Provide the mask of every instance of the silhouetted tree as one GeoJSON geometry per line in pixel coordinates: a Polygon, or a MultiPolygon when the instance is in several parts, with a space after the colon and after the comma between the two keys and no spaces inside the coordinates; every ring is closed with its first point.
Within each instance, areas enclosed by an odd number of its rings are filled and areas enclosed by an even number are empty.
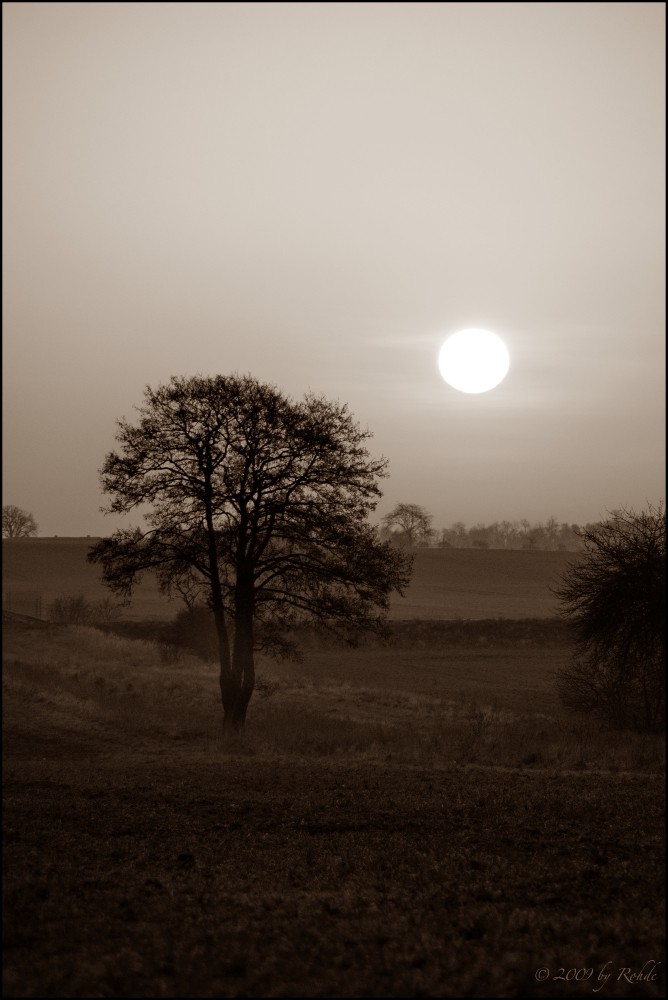
{"type": "Polygon", "coordinates": [[[433,534],[431,527],[432,517],[423,507],[413,504],[398,503],[391,512],[382,519],[382,523],[387,530],[398,529],[410,547],[427,544],[433,534]]]}
{"type": "Polygon", "coordinates": [[[606,522],[586,527],[581,533],[585,548],[580,562],[571,565],[555,592],[563,603],[562,615],[573,627],[576,643],[576,660],[559,673],[559,689],[564,703],[571,708],[596,714],[617,726],[651,731],[663,728],[665,699],[665,565],[666,526],[663,505],[638,514],[626,508],[614,512],[606,522]]]}
{"type": "Polygon", "coordinates": [[[221,693],[225,729],[242,729],[255,683],[254,652],[261,648],[276,656],[297,653],[293,630],[307,621],[345,636],[361,630],[383,631],[390,593],[408,585],[411,559],[379,541],[367,518],[381,495],[377,480],[386,474],[386,460],[372,460],[364,446],[371,434],[354,423],[346,406],[308,395],[299,403],[249,376],[231,376],[176,378],[154,390],[147,386],[137,425],[119,420],[117,438],[121,450],[108,455],[101,471],[102,489],[113,498],[107,512],[124,514],[148,504],[147,530],[125,529],[102,541],[89,552],[90,561],[102,564],[104,580],[113,591],[128,598],[142,571],[154,570],[165,593],[177,591],[193,605],[204,598],[213,613],[217,635],[221,693]]]}
{"type": "Polygon", "coordinates": [[[36,535],[38,531],[38,526],[32,514],[21,509],[13,505],[5,505],[2,510],[2,523],[3,537],[8,538],[12,538],[31,537],[36,535]]]}

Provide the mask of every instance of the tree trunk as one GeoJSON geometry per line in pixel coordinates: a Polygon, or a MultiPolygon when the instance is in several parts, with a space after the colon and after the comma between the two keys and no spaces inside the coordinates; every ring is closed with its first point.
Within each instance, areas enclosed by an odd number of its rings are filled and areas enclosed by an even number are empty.
{"type": "Polygon", "coordinates": [[[238,734],[243,732],[250,695],[246,695],[243,687],[234,676],[229,676],[224,684],[221,684],[221,689],[223,704],[223,734],[228,735],[238,734]]]}
{"type": "Polygon", "coordinates": [[[235,623],[233,651],[231,668],[223,697],[224,711],[224,731],[238,733],[243,731],[248,707],[253,693],[255,682],[254,653],[254,591],[252,577],[248,578],[240,572],[238,576],[235,597],[235,623]]]}
{"type": "MultiPolygon", "coordinates": [[[[236,663],[239,627],[235,629],[234,658],[230,651],[230,638],[227,626],[224,609],[221,598],[219,605],[214,598],[214,618],[218,637],[219,671],[219,682],[223,712],[223,730],[224,734],[240,731],[243,727],[248,703],[250,699],[250,693],[244,703],[242,685],[244,672],[239,679],[236,663]]],[[[251,647],[251,671],[252,669],[252,645],[251,647]]]]}
{"type": "Polygon", "coordinates": [[[230,655],[229,635],[222,609],[218,616],[214,608],[214,616],[217,628],[220,669],[219,680],[223,713],[223,732],[227,734],[240,733],[244,728],[247,710],[253,693],[255,681],[254,654],[253,597],[252,592],[237,600],[237,613],[234,631],[233,653],[230,655]]]}
{"type": "Polygon", "coordinates": [[[235,656],[235,667],[225,686],[223,697],[224,716],[223,725],[223,731],[227,734],[237,734],[243,732],[248,708],[254,688],[254,668],[252,652],[249,658],[241,669],[241,676],[239,676],[239,659],[235,656]]]}
{"type": "Polygon", "coordinates": [[[219,682],[224,718],[224,729],[226,728],[225,723],[233,709],[235,698],[232,680],[232,663],[230,654],[228,630],[222,612],[217,615],[214,608],[214,616],[218,638],[219,672],[219,682]]]}
{"type": "Polygon", "coordinates": [[[219,666],[220,664],[219,681],[223,711],[223,733],[229,732],[231,728],[239,729],[231,723],[237,716],[238,691],[233,672],[229,636],[218,564],[218,557],[213,519],[213,506],[211,482],[211,470],[208,468],[208,474],[205,499],[208,542],[208,552],[211,593],[211,601],[218,641],[219,666]]]}

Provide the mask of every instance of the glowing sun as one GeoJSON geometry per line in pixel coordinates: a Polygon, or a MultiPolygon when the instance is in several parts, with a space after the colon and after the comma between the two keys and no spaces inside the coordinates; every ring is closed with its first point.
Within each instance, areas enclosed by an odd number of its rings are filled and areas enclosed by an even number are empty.
{"type": "Polygon", "coordinates": [[[441,347],[438,358],[438,366],[443,379],[452,387],[465,393],[482,393],[494,388],[503,380],[509,369],[510,360],[508,351],[503,341],[498,335],[483,329],[472,328],[459,331],[448,338],[441,347]]]}

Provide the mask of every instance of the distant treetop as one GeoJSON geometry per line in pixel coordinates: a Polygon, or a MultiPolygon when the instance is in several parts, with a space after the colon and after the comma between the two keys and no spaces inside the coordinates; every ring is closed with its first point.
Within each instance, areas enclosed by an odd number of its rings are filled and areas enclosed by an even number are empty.
{"type": "Polygon", "coordinates": [[[38,526],[32,514],[23,510],[15,505],[4,505],[2,512],[2,525],[3,537],[9,539],[16,538],[31,537],[37,535],[38,531],[38,526]]]}

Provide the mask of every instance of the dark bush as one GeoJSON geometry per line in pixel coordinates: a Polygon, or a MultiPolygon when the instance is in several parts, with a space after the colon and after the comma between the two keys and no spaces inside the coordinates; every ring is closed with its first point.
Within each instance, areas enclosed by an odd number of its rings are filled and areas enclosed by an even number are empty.
{"type": "Polygon", "coordinates": [[[173,622],[166,626],[164,632],[164,641],[176,647],[190,651],[205,661],[216,660],[218,656],[218,648],[217,637],[213,615],[210,609],[203,605],[196,605],[191,608],[186,608],[179,612],[173,622]]]}
{"type": "Polygon", "coordinates": [[[614,512],[609,520],[583,531],[584,552],[580,562],[571,565],[555,592],[562,602],[562,615],[574,632],[576,656],[574,661],[560,672],[558,679],[561,698],[568,707],[598,716],[617,727],[645,731],[659,731],[664,728],[665,692],[665,555],[666,529],[664,509],[661,505],[639,514],[627,509],[614,512]]]}

